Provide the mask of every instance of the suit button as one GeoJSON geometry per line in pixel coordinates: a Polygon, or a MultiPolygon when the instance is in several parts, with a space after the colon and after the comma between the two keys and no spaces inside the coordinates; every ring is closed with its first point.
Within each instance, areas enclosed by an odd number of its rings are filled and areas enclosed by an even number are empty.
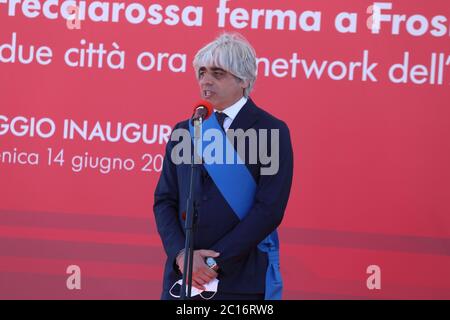
{"type": "Polygon", "coordinates": [[[203,198],[203,201],[207,201],[208,199],[208,197],[207,196],[203,196],[202,200],[203,198]]]}

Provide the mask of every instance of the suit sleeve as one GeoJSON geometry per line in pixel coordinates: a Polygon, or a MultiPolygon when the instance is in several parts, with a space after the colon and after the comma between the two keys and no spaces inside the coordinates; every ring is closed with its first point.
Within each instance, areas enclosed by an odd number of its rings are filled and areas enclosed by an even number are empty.
{"type": "Polygon", "coordinates": [[[175,271],[179,271],[174,261],[177,255],[185,246],[185,237],[178,219],[178,186],[176,166],[171,159],[171,154],[174,144],[170,139],[166,147],[166,152],[163,163],[163,167],[154,195],[154,204],[153,209],[155,217],[157,228],[169,261],[172,261],[175,271]]]}
{"type": "Polygon", "coordinates": [[[277,173],[273,175],[261,175],[257,186],[254,203],[247,216],[228,233],[210,248],[220,253],[220,255],[216,260],[221,269],[225,273],[231,270],[233,265],[248,254],[255,247],[278,227],[282,220],[289,197],[293,174],[293,154],[290,136],[288,127],[283,123],[280,128],[279,169],[277,173]]]}

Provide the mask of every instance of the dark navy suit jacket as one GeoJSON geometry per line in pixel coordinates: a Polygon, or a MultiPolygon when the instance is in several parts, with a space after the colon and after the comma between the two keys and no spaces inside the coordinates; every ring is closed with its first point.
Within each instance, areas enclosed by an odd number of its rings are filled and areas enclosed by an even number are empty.
{"type": "MultiPolygon", "coordinates": [[[[268,262],[267,254],[257,248],[258,244],[279,226],[282,220],[289,196],[293,174],[293,155],[289,130],[286,124],[255,105],[250,98],[232,122],[230,129],[279,129],[279,171],[274,175],[261,175],[260,169],[271,165],[262,165],[258,156],[257,164],[249,164],[249,153],[246,147],[246,165],[255,180],[257,187],[253,205],[247,216],[241,222],[226,201],[203,166],[201,164],[196,180],[197,191],[194,198],[197,215],[194,244],[195,249],[208,249],[220,252],[220,256],[216,260],[220,267],[218,291],[225,293],[248,294],[259,294],[265,292],[265,278],[268,262]]],[[[185,241],[183,214],[186,210],[186,204],[189,190],[190,164],[175,165],[170,158],[172,149],[177,142],[170,141],[167,145],[163,168],[155,193],[154,210],[157,227],[167,255],[164,274],[162,299],[167,298],[169,290],[176,281],[183,278],[175,262],[176,256],[180,250],[184,249],[185,241]]],[[[176,125],[175,129],[180,128],[189,129],[189,122],[187,120],[176,125]]],[[[269,131],[268,152],[271,152],[269,131]]]]}

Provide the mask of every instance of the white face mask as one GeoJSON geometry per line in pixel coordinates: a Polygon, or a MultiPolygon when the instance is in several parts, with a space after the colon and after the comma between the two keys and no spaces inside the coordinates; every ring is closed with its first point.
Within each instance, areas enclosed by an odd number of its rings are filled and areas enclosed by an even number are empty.
{"type": "MultiPolygon", "coordinates": [[[[196,297],[194,296],[200,295],[203,299],[208,300],[213,298],[217,292],[217,291],[219,280],[216,278],[204,285],[205,289],[206,290],[200,290],[194,287],[192,287],[191,293],[191,297],[196,297]],[[211,296],[207,298],[205,298],[202,294],[203,291],[209,292],[213,292],[215,293],[211,296]]],[[[180,298],[180,296],[178,295],[174,295],[172,292],[173,288],[177,285],[178,285],[182,286],[182,280],[178,280],[171,288],[169,291],[170,295],[175,298],[180,298]]],[[[188,287],[186,287],[186,296],[188,292],[188,287]]],[[[181,288],[180,291],[181,293],[181,288]]]]}

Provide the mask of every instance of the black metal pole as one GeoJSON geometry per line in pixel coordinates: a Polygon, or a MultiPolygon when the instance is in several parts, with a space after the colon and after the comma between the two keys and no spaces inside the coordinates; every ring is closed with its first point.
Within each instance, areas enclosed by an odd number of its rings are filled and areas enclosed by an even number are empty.
{"type": "Polygon", "coordinates": [[[195,210],[194,203],[195,185],[197,156],[196,151],[197,144],[200,138],[202,121],[200,120],[194,121],[194,150],[191,156],[191,172],[190,179],[189,196],[187,200],[185,227],[185,235],[186,237],[185,242],[183,278],[180,297],[184,300],[191,299],[192,281],[193,262],[194,244],[194,240],[195,210]],[[186,295],[186,286],[188,290],[186,295]]]}

